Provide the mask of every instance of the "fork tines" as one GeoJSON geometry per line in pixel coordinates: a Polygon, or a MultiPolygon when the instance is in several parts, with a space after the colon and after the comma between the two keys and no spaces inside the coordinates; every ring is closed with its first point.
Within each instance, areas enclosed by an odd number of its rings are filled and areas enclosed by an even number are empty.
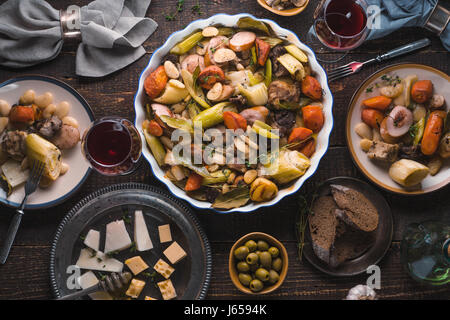
{"type": "Polygon", "coordinates": [[[26,183],[25,188],[25,192],[28,194],[34,192],[38,185],[42,176],[45,166],[46,165],[42,162],[37,160],[33,160],[32,164],[31,168],[32,167],[30,175],[26,183]]]}
{"type": "Polygon", "coordinates": [[[346,66],[339,67],[333,70],[328,73],[328,77],[329,81],[333,81],[338,79],[349,75],[353,73],[353,70],[350,65],[344,65],[346,66]]]}

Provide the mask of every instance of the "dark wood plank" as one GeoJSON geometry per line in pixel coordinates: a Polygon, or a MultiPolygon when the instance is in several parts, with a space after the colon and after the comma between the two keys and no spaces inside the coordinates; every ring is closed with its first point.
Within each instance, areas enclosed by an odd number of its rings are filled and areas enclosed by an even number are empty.
{"type": "MultiPolygon", "coordinates": [[[[174,21],[166,21],[165,14],[172,12],[177,0],[153,0],[147,15],[158,22],[160,28],[144,44],[147,54],[135,63],[122,70],[101,79],[80,78],[74,75],[76,45],[65,45],[60,56],[50,62],[21,70],[0,68],[0,82],[26,74],[42,74],[51,76],[66,82],[75,88],[88,100],[97,117],[114,114],[134,120],[133,100],[141,71],[147,64],[153,51],[159,47],[170,34],[182,28],[193,20],[206,17],[221,12],[232,14],[248,12],[256,16],[275,20],[280,25],[297,33],[302,40],[312,22],[312,16],[317,0],[312,1],[306,11],[296,17],[279,17],[264,10],[253,0],[226,0],[200,1],[203,14],[199,16],[190,10],[197,0],[186,0],[183,12],[178,15],[174,21]]],[[[264,298],[277,299],[342,299],[353,285],[365,282],[365,275],[343,279],[338,279],[324,275],[305,262],[300,262],[296,255],[296,242],[293,227],[297,210],[296,195],[283,199],[278,205],[249,214],[219,214],[209,211],[197,211],[197,215],[212,244],[214,261],[213,276],[208,299],[244,299],[249,298],[237,292],[229,279],[227,268],[228,252],[234,240],[251,231],[263,231],[272,234],[284,242],[289,252],[290,266],[287,280],[280,290],[264,298]]],[[[165,187],[151,175],[149,165],[143,162],[139,170],[130,176],[115,178],[106,178],[96,174],[91,175],[81,190],[68,201],[49,210],[29,212],[25,216],[9,260],[5,266],[0,266],[0,299],[42,299],[51,298],[48,273],[49,252],[54,233],[63,216],[83,197],[96,190],[111,184],[132,181],[165,187]]],[[[449,191],[449,187],[433,194],[415,197],[401,197],[381,191],[391,205],[395,224],[394,241],[390,250],[380,264],[382,271],[382,288],[379,293],[382,299],[413,299],[450,298],[450,288],[431,288],[418,285],[406,275],[401,266],[399,254],[399,242],[407,224],[428,219],[438,219],[450,212],[450,204],[446,197],[449,191]]],[[[330,85],[335,101],[333,112],[335,125],[330,140],[330,148],[315,174],[302,188],[302,192],[311,192],[319,182],[335,176],[351,176],[365,179],[354,165],[347,150],[344,131],[347,107],[353,93],[363,80],[381,66],[370,66],[359,74],[330,85]]],[[[407,28],[383,39],[369,41],[346,57],[340,64],[354,60],[362,61],[387,50],[423,37],[431,37],[432,45],[424,50],[386,63],[411,62],[426,64],[447,72],[450,55],[430,32],[417,28],[407,28]]],[[[7,229],[12,210],[2,207],[0,218],[0,242],[7,229]]],[[[55,8],[62,9],[71,4],[86,5],[88,0],[50,1],[55,8]]],[[[326,64],[325,69],[330,70],[339,64],[326,64]]],[[[324,56],[333,57],[333,53],[325,51],[324,56]]]]}

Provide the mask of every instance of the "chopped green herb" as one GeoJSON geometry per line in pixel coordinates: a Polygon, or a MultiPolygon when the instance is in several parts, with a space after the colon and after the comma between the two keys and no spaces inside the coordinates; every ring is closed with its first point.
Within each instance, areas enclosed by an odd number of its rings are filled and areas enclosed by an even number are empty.
{"type": "Polygon", "coordinates": [[[373,91],[373,87],[369,87],[366,89],[366,93],[374,92],[373,91]]]}
{"type": "Polygon", "coordinates": [[[165,19],[168,21],[172,21],[175,20],[176,15],[180,12],[182,12],[184,8],[184,4],[185,0],[178,0],[177,2],[176,11],[174,13],[168,14],[165,15],[165,19]]]}
{"type": "Polygon", "coordinates": [[[123,219],[125,223],[130,224],[131,224],[131,218],[127,215],[123,215],[122,218],[123,219]]]}
{"type": "Polygon", "coordinates": [[[101,258],[97,257],[97,260],[99,263],[103,261],[101,258]]]}
{"type": "Polygon", "coordinates": [[[85,236],[80,236],[80,240],[84,241],[86,238],[85,236]]]}
{"type": "Polygon", "coordinates": [[[197,0],[196,4],[191,8],[193,13],[200,15],[204,14],[203,13],[201,10],[201,6],[199,2],[201,1],[197,0]]]}
{"type": "Polygon", "coordinates": [[[132,242],[132,244],[130,248],[130,252],[133,253],[137,251],[136,244],[135,242],[132,242]]]}

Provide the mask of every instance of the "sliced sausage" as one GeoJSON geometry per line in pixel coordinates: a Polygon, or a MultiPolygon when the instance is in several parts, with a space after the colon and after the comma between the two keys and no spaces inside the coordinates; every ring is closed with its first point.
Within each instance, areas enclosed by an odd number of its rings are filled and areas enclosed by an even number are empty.
{"type": "Polygon", "coordinates": [[[205,65],[208,66],[214,64],[215,64],[213,60],[214,53],[218,50],[222,48],[226,48],[228,44],[228,38],[224,36],[217,36],[212,38],[211,38],[210,42],[209,42],[205,56],[205,65]]]}
{"type": "Polygon", "coordinates": [[[214,62],[217,64],[222,65],[236,59],[236,53],[233,51],[229,49],[225,48],[220,48],[214,53],[213,58],[214,62]]]}
{"type": "Polygon", "coordinates": [[[193,54],[188,56],[183,60],[181,64],[181,68],[186,70],[193,74],[198,65],[199,68],[200,66],[200,71],[202,71],[205,67],[204,59],[201,55],[193,54]]]}
{"type": "Polygon", "coordinates": [[[230,40],[229,45],[232,50],[236,52],[239,52],[244,51],[250,49],[253,45],[256,39],[256,34],[252,32],[247,31],[243,31],[235,34],[230,40]]]}
{"type": "Polygon", "coordinates": [[[212,65],[207,67],[199,74],[198,79],[200,86],[208,90],[210,90],[216,82],[223,82],[225,79],[225,75],[223,71],[220,67],[212,65]]]}

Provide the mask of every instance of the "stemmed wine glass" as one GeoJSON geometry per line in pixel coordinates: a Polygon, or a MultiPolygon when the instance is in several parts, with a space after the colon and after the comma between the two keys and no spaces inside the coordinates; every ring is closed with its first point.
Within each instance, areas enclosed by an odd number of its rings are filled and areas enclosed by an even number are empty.
{"type": "Polygon", "coordinates": [[[369,34],[368,19],[367,13],[368,7],[367,3],[363,0],[325,0],[316,11],[314,23],[308,33],[308,43],[316,53],[326,52],[327,48],[341,53],[338,57],[332,60],[327,60],[318,58],[319,61],[326,62],[336,62],[342,59],[346,55],[348,51],[360,46],[365,40],[369,34]]]}
{"type": "Polygon", "coordinates": [[[141,157],[142,147],[142,142],[139,134],[137,130],[129,120],[116,117],[104,117],[92,123],[89,129],[87,129],[82,138],[82,150],[85,157],[93,168],[98,172],[104,175],[113,176],[129,174],[137,168],[141,157]]]}

